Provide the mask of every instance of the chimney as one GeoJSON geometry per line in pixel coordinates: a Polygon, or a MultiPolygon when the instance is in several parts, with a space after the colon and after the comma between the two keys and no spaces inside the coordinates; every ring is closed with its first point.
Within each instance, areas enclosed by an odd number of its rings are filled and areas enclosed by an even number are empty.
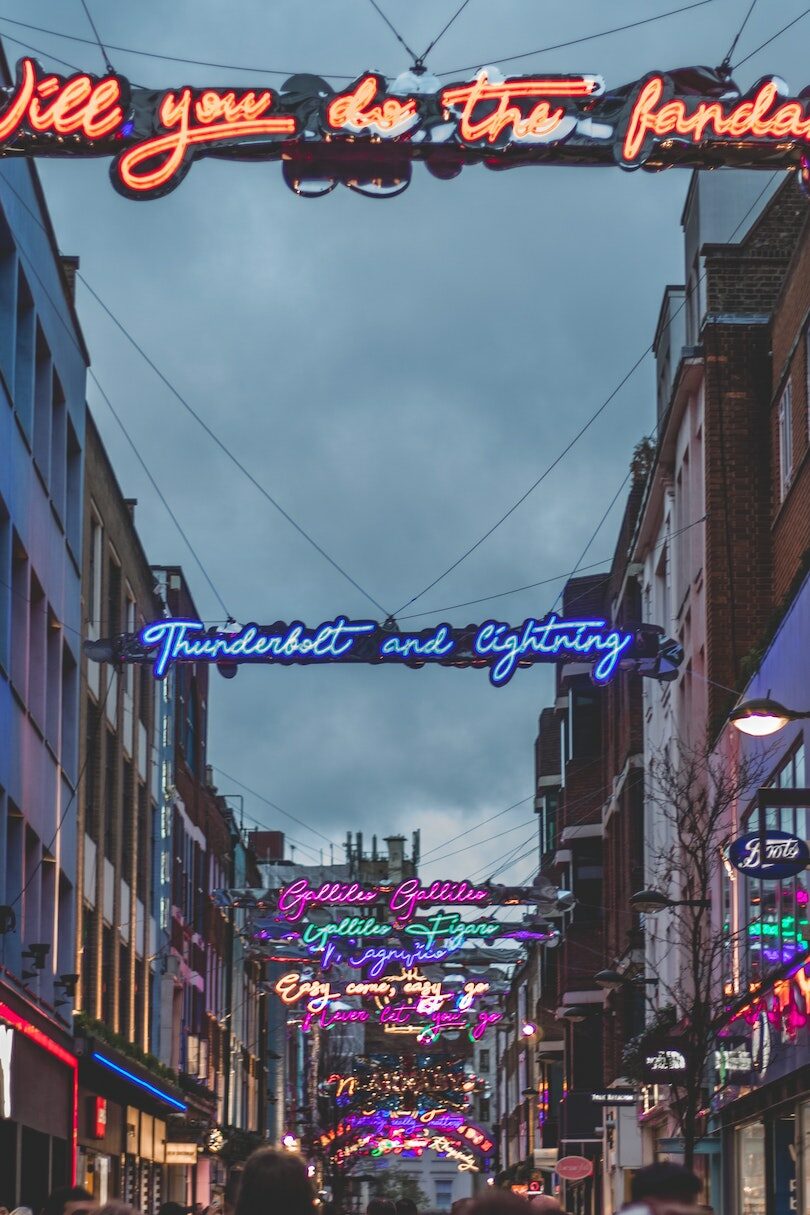
{"type": "Polygon", "coordinates": [[[375,833],[372,837],[372,861],[377,861],[378,859],[377,837],[375,833]]]}
{"type": "Polygon", "coordinates": [[[388,876],[390,881],[398,883],[403,880],[405,836],[397,835],[384,838],[388,848],[388,876]]]}
{"type": "Polygon", "coordinates": [[[75,255],[66,255],[62,254],[60,258],[69,297],[74,304],[76,296],[76,277],[80,262],[79,256],[75,255]]]}
{"type": "Polygon", "coordinates": [[[138,503],[138,499],[134,498],[125,498],[124,503],[128,510],[131,519],[134,523],[135,513],[135,509],[138,503]]]}

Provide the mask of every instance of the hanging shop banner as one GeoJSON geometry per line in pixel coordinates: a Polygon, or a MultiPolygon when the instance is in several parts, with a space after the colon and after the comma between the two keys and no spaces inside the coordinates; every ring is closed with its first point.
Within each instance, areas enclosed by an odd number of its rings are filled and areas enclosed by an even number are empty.
{"type": "Polygon", "coordinates": [[[197,158],[280,161],[284,182],[300,196],[318,197],[341,185],[372,196],[395,196],[410,185],[413,161],[422,161],[438,179],[455,178],[467,164],[499,169],[535,164],[616,165],[629,169],[751,167],[807,169],[806,151],[810,136],[810,102],[806,96],[792,97],[779,77],[764,77],[745,94],[724,70],[695,67],[653,73],[609,91],[598,74],[505,76],[495,67],[485,67],[469,78],[443,84],[435,77],[414,69],[391,81],[373,71],[365,72],[340,91],[311,73],[293,75],[276,91],[265,88],[175,86],[167,90],[136,87],[121,75],[53,75],[28,56],[17,63],[15,85],[5,89],[0,114],[0,155],[110,157],[113,187],[130,199],[152,199],[174,190],[197,158]]]}
{"type": "Polygon", "coordinates": [[[792,834],[774,829],[765,831],[765,856],[762,855],[762,839],[759,832],[746,834],[733,841],[728,848],[728,857],[731,864],[746,876],[754,879],[777,880],[793,877],[810,865],[810,850],[804,840],[792,834]]]}
{"type": "Polygon", "coordinates": [[[459,628],[444,623],[418,632],[405,632],[369,621],[340,616],[311,628],[300,622],[237,626],[228,629],[207,629],[199,619],[167,618],[149,624],[137,634],[126,635],[113,642],[84,642],[87,656],[104,661],[112,651],[118,662],[151,663],[156,678],[163,678],[176,663],[201,662],[216,664],[225,675],[235,674],[237,665],[247,663],[279,666],[348,663],[405,665],[412,668],[433,665],[488,668],[491,683],[497,687],[507,684],[519,667],[543,663],[575,662],[589,666],[595,683],[604,684],[623,668],[665,680],[675,678],[684,653],[676,643],[665,640],[660,629],[648,625],[629,633],[602,619],[563,619],[552,613],[542,619],[528,618],[518,627],[494,620],[459,628]]]}

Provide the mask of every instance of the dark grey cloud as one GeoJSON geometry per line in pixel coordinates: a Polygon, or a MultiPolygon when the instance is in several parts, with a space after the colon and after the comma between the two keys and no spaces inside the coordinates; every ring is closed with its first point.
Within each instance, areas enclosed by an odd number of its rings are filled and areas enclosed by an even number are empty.
{"type": "MultiPolygon", "coordinates": [[[[652,337],[663,284],[683,278],[679,218],[689,177],[675,172],[656,177],[605,170],[465,171],[457,181],[441,184],[417,169],[411,189],[397,201],[372,202],[340,190],[320,202],[295,199],[273,166],[201,163],[165,201],[135,204],[112,192],[104,163],[45,164],[42,172],[62,249],[79,254],[88,279],[190,401],[299,521],[387,607],[398,607],[458,556],[521,494],[624,374],[652,337]]],[[[498,823],[468,838],[468,827],[532,791],[532,745],[538,713],[552,691],[548,671],[521,672],[506,689],[492,690],[483,672],[351,669],[243,670],[234,682],[213,681],[210,759],[340,843],[348,829],[380,834],[421,828],[426,849],[458,835],[447,851],[492,835],[498,823]]],[[[97,373],[237,618],[301,617],[313,623],[344,610],[362,616],[370,607],[296,535],[199,430],[81,289],[81,316],[97,373]]],[[[210,59],[350,75],[372,65],[395,75],[409,64],[367,0],[207,3],[145,1],[130,8],[90,0],[100,29],[111,42],[210,59]]],[[[654,422],[653,375],[648,361],[562,465],[483,547],[415,607],[432,608],[549,577],[571,567],[626,472],[632,446],[654,422]]],[[[531,0],[472,0],[430,60],[436,71],[537,47],[651,15],[649,0],[619,5],[583,0],[557,8],[531,0]]],[[[701,9],[637,31],[526,61],[522,69],[597,71],[616,84],[656,67],[719,62],[747,6],[738,0],[717,0],[701,9]]],[[[221,613],[92,386],[88,391],[124,490],[139,497],[139,527],[152,560],[184,563],[204,616],[221,613]]],[[[114,54],[115,66],[146,85],[258,82],[259,78],[114,54]]],[[[412,46],[422,50],[456,7],[448,0],[382,0],[412,46]]],[[[530,806],[503,817],[510,834],[447,861],[449,872],[484,871],[532,832],[530,806]]],[[[13,0],[5,15],[85,35],[87,30],[79,2],[13,0]]],[[[803,87],[802,39],[788,35],[743,68],[742,84],[770,69],[803,87]]],[[[795,13],[763,4],[756,8],[739,49],[743,55],[795,13]]],[[[507,620],[548,610],[556,585],[494,605],[507,620]]],[[[95,49],[31,34],[31,42],[84,66],[101,65],[95,49]]],[[[323,843],[249,798],[247,810],[317,848],[323,843]]],[[[590,561],[612,552],[618,508],[592,547],[590,561]]],[[[484,606],[448,614],[458,624],[484,615],[484,606]]],[[[523,859],[510,874],[525,877],[531,861],[523,859]]]]}

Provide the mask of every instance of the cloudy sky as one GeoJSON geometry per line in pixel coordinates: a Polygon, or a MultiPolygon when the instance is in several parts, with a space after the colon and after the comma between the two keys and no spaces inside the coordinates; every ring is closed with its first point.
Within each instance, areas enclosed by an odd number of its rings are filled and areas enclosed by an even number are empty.
{"type": "MultiPolygon", "coordinates": [[[[118,196],[109,185],[106,162],[41,163],[60,247],[80,256],[83,275],[168,378],[294,518],[387,609],[395,610],[441,573],[525,491],[630,368],[652,338],[663,286],[683,279],[679,219],[689,175],[539,168],[498,175],[476,167],[443,184],[417,167],[411,188],[399,199],[374,202],[341,189],[323,200],[301,200],[285,189],[277,166],[200,162],[169,198],[136,204],[118,196]]],[[[245,812],[297,840],[296,859],[311,859],[350,830],[381,835],[421,828],[426,876],[488,874],[531,847],[534,824],[529,801],[473,832],[477,824],[532,793],[532,742],[552,685],[548,670],[521,671],[505,689],[492,689],[484,671],[343,668],[242,669],[233,682],[213,677],[209,761],[305,823],[297,825],[249,794],[245,812]]],[[[339,613],[367,616],[371,606],[295,532],[207,438],[81,286],[78,305],[95,372],[237,620],[302,619],[314,625],[339,613]]],[[[120,46],[245,66],[354,75],[371,66],[393,77],[409,66],[408,57],[367,0],[173,0],[121,5],[88,0],[103,39],[120,46]]],[[[428,612],[413,623],[485,619],[489,606],[438,609],[570,571],[625,476],[633,446],[654,422],[653,366],[649,358],[569,456],[485,544],[408,610],[428,612]]],[[[575,0],[556,6],[535,0],[471,0],[428,60],[437,73],[563,42],[678,7],[678,0],[575,0]]],[[[634,30],[526,59],[516,70],[590,71],[616,86],[652,69],[721,61],[750,0],[712,0],[697,9],[634,30]]],[[[221,619],[220,608],[92,383],[87,392],[125,493],[138,498],[138,525],[151,560],[185,566],[203,619],[221,619]]],[[[10,37],[90,70],[103,66],[96,48],[9,24],[9,17],[85,38],[92,36],[79,0],[6,0],[0,28],[10,60],[24,52],[10,37]]],[[[111,50],[115,69],[150,87],[279,84],[283,77],[197,67],[111,50]]],[[[780,73],[797,89],[805,85],[809,18],[744,64],[736,78],[745,87],[766,71],[780,73]]],[[[457,0],[379,0],[408,43],[421,52],[458,7],[457,0]]],[[[759,0],[734,58],[744,56],[803,10],[802,0],[759,0]]],[[[499,617],[517,622],[551,608],[561,582],[497,601],[499,617]]],[[[619,506],[593,542],[586,564],[612,553],[619,506]]],[[[503,873],[517,880],[532,872],[530,854],[503,873]]]]}

